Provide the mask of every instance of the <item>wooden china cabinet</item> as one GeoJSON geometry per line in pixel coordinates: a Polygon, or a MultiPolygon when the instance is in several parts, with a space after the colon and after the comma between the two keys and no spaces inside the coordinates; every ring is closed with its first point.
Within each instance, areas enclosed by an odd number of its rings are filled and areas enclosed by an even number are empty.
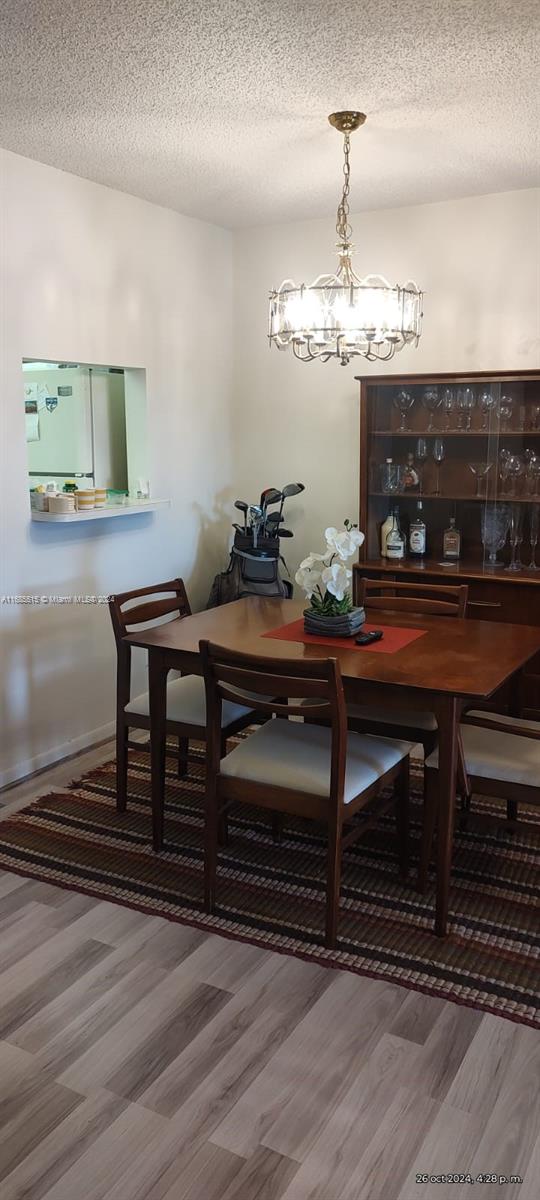
{"type": "MultiPolygon", "coordinates": [[[[460,581],[469,584],[469,616],[480,619],[540,625],[540,570],[529,569],[532,562],[540,566],[540,371],[517,372],[360,377],[360,528],[366,535],[359,563],[354,567],[355,577],[413,580],[421,577],[430,582],[460,581]],[[405,545],[405,558],[397,559],[381,556],[381,527],[391,511],[396,509],[405,545]],[[410,555],[408,531],[419,511],[417,501],[422,500],[421,518],[426,526],[426,553],[420,557],[410,555]],[[451,518],[462,537],[458,561],[443,558],[444,533],[451,525],[451,518]]],[[[497,697],[494,705],[540,721],[540,655],[530,663],[512,692],[497,697]]]]}

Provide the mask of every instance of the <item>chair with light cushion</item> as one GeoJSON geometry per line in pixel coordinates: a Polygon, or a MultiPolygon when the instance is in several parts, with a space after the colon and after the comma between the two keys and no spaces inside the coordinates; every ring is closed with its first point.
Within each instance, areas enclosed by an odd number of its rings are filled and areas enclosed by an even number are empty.
{"type": "Polygon", "coordinates": [[[328,831],[326,899],[326,946],[336,946],[342,851],[375,823],[379,815],[396,805],[400,865],[405,875],[408,867],[409,742],[349,733],[339,662],[332,659],[302,660],[270,659],[237,653],[204,641],[199,643],[207,692],[207,765],[205,815],[205,903],[208,913],[215,909],[218,825],[231,805],[245,804],[324,823],[328,831]],[[251,693],[260,697],[260,711],[278,719],[270,720],[224,757],[220,735],[223,705],[240,694],[246,700],[251,693]],[[378,806],[363,813],[363,818],[344,833],[352,818],[377,798],[378,806]],[[394,785],[390,797],[380,794],[390,784],[394,785]],[[304,716],[304,722],[284,720],[290,716],[304,716]],[[310,700],[308,718],[304,701],[310,700]]]}
{"type": "MultiPolygon", "coordinates": [[[[460,726],[465,765],[471,793],[506,800],[508,816],[512,819],[516,816],[518,802],[530,805],[540,805],[540,723],[478,710],[471,710],[464,716],[460,726]]],[[[425,786],[424,819],[418,881],[419,890],[426,891],[433,838],[436,823],[438,798],[438,749],[425,762],[425,786]]]]}
{"type": "MultiPolygon", "coordinates": [[[[109,605],[117,649],[117,691],[116,734],[117,810],[124,813],[127,803],[128,749],[144,750],[141,744],[129,740],[129,728],[150,730],[149,695],[147,691],[131,700],[131,646],[124,639],[126,634],[138,626],[164,618],[179,619],[192,614],[183,581],[176,579],[111,596],[109,605]]],[[[167,733],[178,737],[178,774],[181,778],[188,770],[190,739],[204,740],[206,736],[206,704],[204,680],[199,676],[187,676],[167,681],[167,733]]],[[[255,719],[253,705],[243,705],[232,700],[223,706],[221,736],[224,748],[227,738],[244,729],[255,719]]]]}
{"type": "MultiPolygon", "coordinates": [[[[369,610],[368,615],[372,622],[374,612],[400,613],[406,616],[437,615],[465,618],[467,609],[468,585],[437,585],[425,584],[421,581],[412,583],[399,581],[363,578],[359,581],[355,603],[369,610]]],[[[383,709],[371,704],[367,705],[348,704],[348,727],[359,732],[371,732],[393,737],[406,738],[412,742],[422,744],[426,758],[437,746],[438,732],[437,722],[433,713],[405,709],[383,709]]]]}

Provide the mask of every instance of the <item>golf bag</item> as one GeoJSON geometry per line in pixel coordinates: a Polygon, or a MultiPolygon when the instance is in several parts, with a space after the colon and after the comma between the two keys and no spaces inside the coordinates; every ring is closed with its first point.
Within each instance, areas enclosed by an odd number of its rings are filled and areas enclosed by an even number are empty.
{"type": "Polygon", "coordinates": [[[258,595],[263,596],[289,598],[292,594],[292,583],[281,578],[280,571],[280,562],[284,562],[280,552],[279,538],[264,538],[264,544],[255,547],[252,533],[241,534],[237,530],[231,551],[229,565],[226,571],[222,572],[215,577],[207,604],[207,610],[240,598],[258,595]]]}

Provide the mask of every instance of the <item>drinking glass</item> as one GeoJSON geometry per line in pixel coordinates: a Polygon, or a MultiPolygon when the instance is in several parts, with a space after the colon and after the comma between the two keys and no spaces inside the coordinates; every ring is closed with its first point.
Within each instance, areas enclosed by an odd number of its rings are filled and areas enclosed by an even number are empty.
{"type": "Polygon", "coordinates": [[[428,448],[426,439],[420,436],[417,440],[415,452],[415,460],[420,464],[419,477],[419,487],[420,493],[423,493],[424,466],[428,456],[428,448]]]}
{"type": "Polygon", "coordinates": [[[521,571],[523,568],[520,558],[520,548],[522,540],[522,532],[524,505],[517,503],[510,505],[510,533],[511,559],[508,565],[505,569],[512,572],[521,571]]]}
{"type": "Polygon", "coordinates": [[[536,547],[538,542],[539,530],[540,504],[531,505],[529,518],[530,522],[530,535],[531,561],[528,568],[531,572],[540,570],[540,566],[536,565],[536,547]]]}
{"type": "Polygon", "coordinates": [[[442,392],[442,404],[445,415],[445,420],[446,430],[448,431],[452,429],[453,420],[452,415],[455,411],[457,398],[454,390],[450,387],[445,387],[442,392]]]}
{"type": "Polygon", "coordinates": [[[517,496],[517,482],[524,473],[525,467],[523,460],[519,455],[513,454],[509,454],[506,460],[506,472],[509,484],[508,494],[512,497],[517,496]]]}
{"type": "Polygon", "coordinates": [[[512,416],[514,404],[513,398],[509,395],[503,394],[500,398],[498,406],[498,413],[501,424],[501,430],[503,433],[508,431],[508,426],[512,416]]]}
{"type": "Polygon", "coordinates": [[[471,427],[472,411],[475,405],[476,401],[473,389],[469,386],[462,388],[458,390],[458,400],[457,404],[460,415],[460,428],[468,431],[471,427]]]}
{"type": "Polygon", "coordinates": [[[482,426],[483,431],[488,431],[489,425],[489,416],[496,403],[496,397],[491,392],[484,390],[481,394],[479,400],[479,407],[483,417],[482,426]]]}
{"type": "Polygon", "coordinates": [[[443,440],[439,438],[435,438],[433,446],[433,456],[436,466],[436,487],[434,495],[439,496],[441,495],[440,488],[440,468],[445,456],[445,448],[443,440]]]}
{"type": "Polygon", "coordinates": [[[437,387],[426,387],[423,391],[421,399],[424,406],[429,413],[429,420],[427,432],[433,432],[434,428],[434,413],[438,410],[442,403],[442,398],[437,387]]]}
{"type": "Polygon", "coordinates": [[[503,548],[507,538],[510,521],[510,510],[508,505],[500,504],[487,504],[482,512],[481,537],[484,548],[488,555],[488,564],[493,567],[497,565],[497,552],[503,548]]]}
{"type": "Polygon", "coordinates": [[[540,459],[535,456],[530,459],[526,468],[526,490],[528,495],[532,496],[536,496],[540,495],[540,459]]]}
{"type": "Polygon", "coordinates": [[[476,498],[482,498],[482,482],[487,476],[493,464],[484,462],[469,462],[468,466],[476,480],[476,498]]]}
{"type": "Polygon", "coordinates": [[[406,422],[407,414],[414,405],[414,396],[409,392],[404,389],[400,389],[395,396],[393,403],[400,413],[401,417],[401,423],[399,427],[399,432],[406,432],[408,428],[406,422]]]}
{"type": "Polygon", "coordinates": [[[510,453],[506,448],[500,449],[499,458],[499,472],[502,488],[502,494],[506,494],[506,488],[508,476],[507,466],[510,453]]]}
{"type": "Polygon", "coordinates": [[[531,418],[531,429],[534,431],[540,431],[540,404],[536,404],[532,409],[531,418]]]}

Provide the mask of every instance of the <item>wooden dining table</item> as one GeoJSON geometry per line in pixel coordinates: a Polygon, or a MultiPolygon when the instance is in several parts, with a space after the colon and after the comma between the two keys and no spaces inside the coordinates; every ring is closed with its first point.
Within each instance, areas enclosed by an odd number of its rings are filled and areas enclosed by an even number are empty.
{"type": "Polygon", "coordinates": [[[302,617],[303,601],[251,597],[127,635],[125,640],[148,651],[151,736],[151,787],[154,848],[159,851],[163,846],[166,734],[166,685],[168,672],[173,668],[185,674],[202,674],[199,641],[204,638],[230,649],[259,655],[295,659],[335,657],[339,660],[346,698],[351,703],[429,711],[436,715],[439,731],[439,773],[440,787],[436,861],[435,934],[447,935],[457,767],[457,733],[462,707],[486,703],[502,686],[514,677],[540,649],[540,627],[436,616],[407,617],[401,614],[374,614],[377,625],[404,627],[423,631],[421,637],[390,653],[378,651],[339,644],[281,640],[265,635],[302,617]]]}

